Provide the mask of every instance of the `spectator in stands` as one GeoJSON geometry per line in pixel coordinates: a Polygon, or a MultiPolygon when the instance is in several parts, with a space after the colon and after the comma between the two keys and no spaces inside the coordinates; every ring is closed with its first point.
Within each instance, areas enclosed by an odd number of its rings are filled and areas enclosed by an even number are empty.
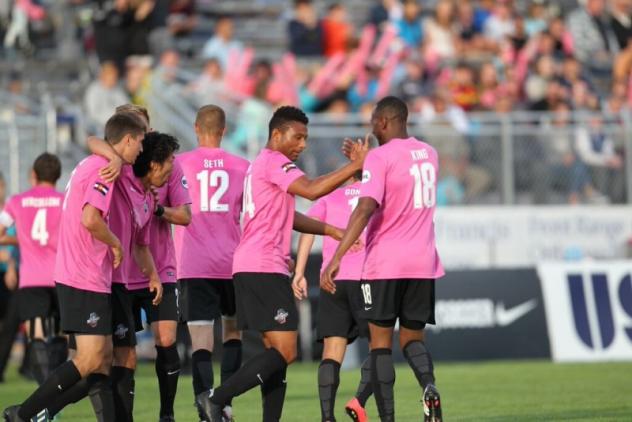
{"type": "Polygon", "coordinates": [[[454,70],[453,78],[449,85],[449,86],[454,104],[466,111],[471,111],[478,105],[478,95],[475,83],[473,70],[466,63],[459,63],[454,70]]]}
{"type": "Polygon", "coordinates": [[[411,109],[417,109],[414,104],[418,98],[430,96],[433,83],[426,76],[422,62],[418,57],[412,56],[404,64],[405,75],[397,84],[395,91],[395,95],[408,103],[411,109]]]}
{"type": "Polygon", "coordinates": [[[528,15],[524,23],[526,32],[529,37],[531,37],[538,33],[545,31],[547,27],[546,11],[546,7],[545,0],[532,0],[528,7],[528,15]]]}
{"type": "Polygon", "coordinates": [[[484,109],[491,110],[499,96],[503,94],[503,90],[498,81],[498,73],[495,65],[490,62],[485,62],[479,70],[478,83],[478,95],[480,106],[484,109]]]}
{"type": "Polygon", "coordinates": [[[169,31],[174,37],[182,37],[188,35],[197,25],[198,20],[197,18],[194,0],[171,0],[169,7],[169,14],[167,19],[167,23],[169,31]]]}
{"type": "Polygon", "coordinates": [[[613,70],[613,78],[615,82],[622,82],[627,84],[630,88],[630,100],[632,100],[632,42],[630,42],[624,50],[622,50],[615,60],[613,70]]]}
{"type": "Polygon", "coordinates": [[[543,144],[550,175],[546,178],[550,184],[544,193],[542,203],[550,202],[549,189],[561,190],[569,204],[576,204],[580,201],[582,194],[591,192],[590,179],[587,166],[576,155],[574,145],[574,135],[570,123],[570,115],[571,109],[569,104],[565,102],[560,102],[555,106],[552,122],[544,125],[543,130],[543,144]]]}
{"type": "Polygon", "coordinates": [[[107,121],[112,115],[115,108],[120,105],[129,103],[129,99],[122,88],[118,86],[118,70],[114,63],[110,62],[106,62],[101,65],[98,79],[90,84],[87,89],[85,95],[85,104],[87,117],[93,133],[100,133],[103,129],[107,121]]]}
{"type": "Polygon", "coordinates": [[[622,159],[616,151],[614,143],[605,131],[603,117],[599,114],[590,114],[587,125],[580,126],[576,131],[575,136],[575,149],[581,161],[590,168],[594,184],[598,191],[603,194],[612,193],[613,187],[611,185],[615,180],[623,165],[622,159]]]}
{"type": "Polygon", "coordinates": [[[323,34],[323,49],[325,57],[330,57],[340,53],[346,52],[353,35],[353,27],[348,19],[346,7],[341,3],[334,3],[329,6],[328,12],[322,22],[323,34]]]}
{"type": "Polygon", "coordinates": [[[426,54],[426,59],[432,67],[436,67],[437,61],[441,61],[454,58],[456,54],[456,44],[457,38],[455,20],[454,5],[451,0],[439,0],[435,7],[434,17],[427,19],[424,23],[424,34],[426,54]]]}
{"type": "Polygon", "coordinates": [[[29,20],[42,20],[45,14],[45,9],[32,0],[15,0],[13,5],[11,21],[7,29],[4,40],[4,47],[7,49],[13,49],[18,40],[22,49],[27,49],[32,47],[29,38],[29,20]]]}
{"type": "Polygon", "coordinates": [[[289,44],[289,49],[295,56],[300,57],[321,56],[323,53],[323,27],[311,0],[294,0],[294,15],[288,24],[289,44]]]}
{"type": "Polygon", "coordinates": [[[128,0],[129,4],[129,12],[131,20],[128,30],[127,45],[128,51],[128,55],[146,55],[150,54],[149,35],[154,28],[152,12],[157,0],[128,0]]]}
{"type": "Polygon", "coordinates": [[[396,21],[396,25],[399,37],[404,42],[405,46],[411,49],[415,49],[419,47],[423,39],[423,34],[421,16],[420,14],[421,8],[416,0],[405,0],[403,3],[403,14],[402,18],[396,21]]]}
{"type": "Polygon", "coordinates": [[[552,56],[540,56],[535,64],[534,72],[526,79],[525,88],[526,99],[531,103],[536,103],[542,100],[546,97],[549,83],[551,82],[556,75],[556,66],[552,56]]]}
{"type": "Polygon", "coordinates": [[[200,107],[211,102],[218,103],[224,103],[228,99],[228,95],[226,91],[222,68],[217,58],[213,58],[206,62],[202,72],[196,79],[187,86],[187,92],[193,96],[196,106],[200,107]]]}
{"type": "Polygon", "coordinates": [[[445,89],[438,89],[432,96],[429,101],[423,101],[420,111],[420,117],[422,122],[426,123],[430,123],[438,121],[443,122],[448,122],[450,126],[460,134],[467,134],[469,127],[469,122],[466,114],[462,108],[453,103],[451,93],[445,89]]]}
{"type": "Polygon", "coordinates": [[[148,56],[131,56],[126,61],[125,84],[125,90],[130,99],[133,104],[142,105],[146,105],[146,101],[145,97],[149,83],[149,76],[151,73],[152,58],[148,56]]]}
{"type": "Polygon", "coordinates": [[[230,53],[234,50],[241,52],[243,48],[242,43],[233,39],[233,35],[234,27],[232,19],[226,17],[222,17],[216,23],[214,36],[209,39],[205,44],[200,55],[204,59],[216,58],[220,62],[223,71],[228,71],[227,66],[230,53]]]}
{"type": "Polygon", "coordinates": [[[611,0],[610,5],[610,22],[620,50],[624,50],[631,41],[632,43],[632,1],[628,0],[611,0]]]}
{"type": "Polygon", "coordinates": [[[369,11],[368,23],[373,25],[380,30],[383,30],[384,25],[390,22],[395,22],[401,19],[403,14],[402,6],[399,0],[377,0],[375,5],[369,11]]]}
{"type": "Polygon", "coordinates": [[[613,59],[618,47],[615,35],[611,27],[606,20],[605,7],[605,0],[585,0],[585,4],[569,14],[567,21],[568,29],[573,38],[574,54],[585,67],[597,77],[609,76],[612,66],[613,59]]]}
{"type": "Polygon", "coordinates": [[[267,137],[268,131],[268,123],[273,111],[272,105],[267,100],[269,84],[261,81],[255,88],[254,95],[244,101],[241,105],[238,113],[237,124],[234,133],[229,137],[229,141],[227,145],[230,150],[238,153],[248,152],[248,156],[253,156],[259,151],[262,144],[267,137]]]}
{"type": "Polygon", "coordinates": [[[130,21],[128,1],[116,1],[98,0],[93,3],[93,11],[92,15],[96,53],[100,62],[111,62],[115,64],[119,72],[123,73],[125,60],[128,55],[128,29],[130,21]]]}
{"type": "Polygon", "coordinates": [[[510,3],[505,0],[497,2],[493,10],[493,14],[486,20],[484,30],[485,36],[494,41],[499,43],[512,36],[515,32],[515,25],[513,17],[513,11],[510,3]]]}
{"type": "Polygon", "coordinates": [[[151,78],[151,83],[154,87],[159,89],[180,84],[179,76],[180,56],[178,52],[174,50],[167,50],[160,56],[160,60],[157,67],[153,71],[151,78]]]}

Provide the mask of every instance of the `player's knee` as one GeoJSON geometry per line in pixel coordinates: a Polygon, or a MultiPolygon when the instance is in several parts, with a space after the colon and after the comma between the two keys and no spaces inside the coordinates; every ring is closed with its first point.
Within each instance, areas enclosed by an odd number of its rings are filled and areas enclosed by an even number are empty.
{"type": "Polygon", "coordinates": [[[285,346],[278,349],[277,349],[284,359],[288,365],[295,361],[297,357],[297,350],[295,346],[285,346]]]}
{"type": "Polygon", "coordinates": [[[118,347],[114,348],[113,357],[113,366],[120,366],[125,367],[131,369],[135,369],[136,363],[136,352],[135,347],[118,347]]]}
{"type": "Polygon", "coordinates": [[[174,344],[176,340],[176,336],[174,332],[160,332],[160,331],[156,333],[155,338],[155,342],[157,346],[164,347],[168,347],[174,344]]]}

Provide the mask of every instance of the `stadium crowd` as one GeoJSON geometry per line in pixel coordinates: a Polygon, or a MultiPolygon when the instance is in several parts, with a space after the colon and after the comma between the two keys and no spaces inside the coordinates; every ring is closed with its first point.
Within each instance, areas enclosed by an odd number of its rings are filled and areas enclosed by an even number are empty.
{"type": "MultiPolygon", "coordinates": [[[[623,137],[612,134],[622,127],[621,115],[629,115],[632,104],[632,0],[591,0],[554,2],[545,0],[375,1],[360,7],[354,2],[327,3],[307,0],[254,2],[250,15],[219,8],[219,2],[199,1],[119,0],[115,2],[95,1],[89,9],[92,25],[83,25],[82,45],[88,54],[95,53],[101,63],[94,81],[88,85],[83,99],[91,128],[102,128],[113,105],[127,101],[146,106],[151,91],[167,89],[196,108],[213,100],[227,110],[231,124],[228,149],[244,153],[251,139],[264,139],[268,117],[280,104],[294,104],[309,112],[342,116],[355,111],[367,117],[377,98],[393,93],[406,101],[414,118],[431,128],[424,135],[453,161],[443,168],[454,169],[441,177],[447,180],[440,204],[470,203],[488,192],[501,175],[484,162],[485,149],[472,140],[476,133],[476,117],[471,112],[549,112],[551,118],[537,122],[537,131],[545,135],[546,142],[528,142],[523,158],[517,151],[517,162],[534,157],[547,157],[547,186],[528,186],[540,189],[533,202],[550,202],[549,190],[561,192],[564,202],[623,202],[623,137]],[[238,39],[239,27],[245,20],[264,21],[272,13],[284,32],[273,55],[257,46],[257,39],[238,39]],[[573,124],[572,112],[604,115],[606,124],[573,124]]],[[[5,38],[5,50],[14,46],[14,23],[22,7],[32,22],[45,18],[47,1],[16,1],[5,38]]],[[[245,3],[232,2],[236,11],[245,3]]],[[[86,7],[90,2],[74,1],[86,7]]]]}

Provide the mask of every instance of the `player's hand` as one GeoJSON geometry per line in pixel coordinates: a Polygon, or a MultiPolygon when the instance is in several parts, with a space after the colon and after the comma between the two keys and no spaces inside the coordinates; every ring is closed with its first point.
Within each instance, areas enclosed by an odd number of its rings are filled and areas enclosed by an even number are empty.
{"type": "Polygon", "coordinates": [[[289,257],[288,264],[288,269],[290,274],[294,273],[296,267],[296,263],[294,259],[290,258],[289,257]]]}
{"type": "Polygon", "coordinates": [[[149,288],[150,292],[155,294],[153,301],[152,299],[152,303],[155,307],[156,306],[161,303],[163,292],[163,286],[159,278],[155,277],[150,277],[149,284],[149,288]]]}
{"type": "Polygon", "coordinates": [[[121,263],[123,259],[123,253],[121,245],[119,241],[117,244],[111,247],[112,252],[113,256],[113,266],[114,268],[118,268],[121,263]]]}
{"type": "Polygon", "coordinates": [[[8,290],[12,291],[16,289],[18,286],[18,277],[16,267],[15,265],[9,265],[5,274],[4,279],[5,284],[8,290]]]}
{"type": "Polygon", "coordinates": [[[123,160],[119,156],[115,156],[105,167],[101,168],[99,172],[99,176],[107,183],[111,183],[118,179],[119,175],[120,175],[123,164],[123,160]]]}
{"type": "Polygon", "coordinates": [[[334,226],[328,226],[328,229],[327,229],[325,234],[330,237],[336,240],[336,241],[340,241],[344,235],[345,231],[344,230],[334,226]]]}
{"type": "Polygon", "coordinates": [[[307,290],[307,280],[303,274],[296,274],[292,282],[292,289],[296,298],[299,300],[305,299],[308,297],[307,290]]]}
{"type": "Polygon", "coordinates": [[[343,142],[342,151],[345,156],[351,161],[355,162],[359,160],[361,164],[363,163],[367,153],[368,153],[370,142],[369,142],[371,135],[369,132],[365,137],[364,140],[358,139],[354,141],[349,138],[345,138],[343,142]]]}
{"type": "Polygon", "coordinates": [[[334,294],[336,290],[334,279],[338,272],[340,264],[338,260],[332,259],[321,275],[320,284],[321,289],[332,294],[334,294]]]}

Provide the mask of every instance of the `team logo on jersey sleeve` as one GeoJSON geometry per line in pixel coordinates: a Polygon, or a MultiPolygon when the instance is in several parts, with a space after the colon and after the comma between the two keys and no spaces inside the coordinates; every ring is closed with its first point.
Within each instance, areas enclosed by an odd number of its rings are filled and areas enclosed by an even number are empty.
{"type": "Polygon", "coordinates": [[[292,170],[295,169],[297,169],[297,167],[294,163],[290,162],[283,164],[281,167],[284,172],[287,173],[292,170]]]}
{"type": "Polygon", "coordinates": [[[186,189],[189,189],[188,180],[187,182],[186,176],[182,176],[181,183],[182,187],[186,189]]]}
{"type": "Polygon", "coordinates": [[[277,311],[276,315],[274,318],[275,321],[280,324],[285,324],[289,315],[289,314],[285,309],[281,308],[280,307],[277,311]]]}
{"type": "Polygon", "coordinates": [[[364,170],[362,176],[362,183],[368,183],[371,179],[371,174],[369,170],[364,170]]]}
{"type": "Polygon", "coordinates": [[[100,182],[96,182],[93,187],[93,188],[104,196],[105,196],[108,194],[109,190],[109,188],[104,184],[100,182]]]}

